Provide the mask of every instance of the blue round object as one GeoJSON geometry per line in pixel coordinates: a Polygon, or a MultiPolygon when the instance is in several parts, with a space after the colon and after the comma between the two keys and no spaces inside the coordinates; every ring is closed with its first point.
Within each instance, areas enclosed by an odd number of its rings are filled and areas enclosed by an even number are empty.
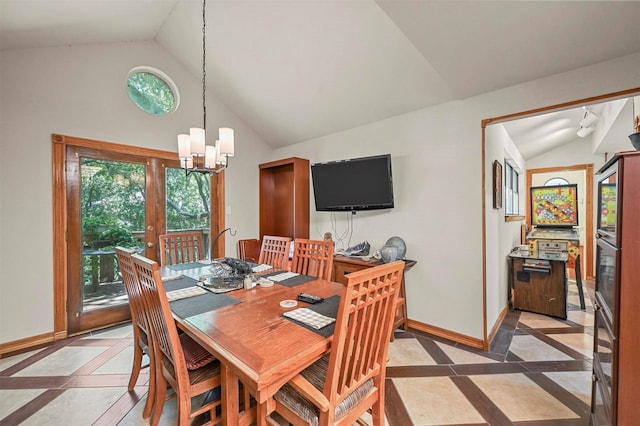
{"type": "Polygon", "coordinates": [[[397,236],[392,236],[394,237],[389,238],[385,244],[385,246],[392,246],[396,247],[397,251],[396,259],[404,259],[406,254],[406,245],[405,241],[401,238],[397,236]]]}

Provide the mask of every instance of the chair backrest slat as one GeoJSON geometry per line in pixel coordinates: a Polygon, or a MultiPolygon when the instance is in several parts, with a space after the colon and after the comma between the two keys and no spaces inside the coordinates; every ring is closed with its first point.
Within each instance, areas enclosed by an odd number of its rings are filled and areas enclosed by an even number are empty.
{"type": "Polygon", "coordinates": [[[265,235],[262,240],[262,244],[258,261],[259,264],[266,264],[271,265],[276,268],[287,269],[291,240],[292,239],[288,237],[272,236],[265,235]]]}
{"type": "Polygon", "coordinates": [[[379,387],[385,378],[385,368],[396,309],[396,305],[404,268],[403,260],[390,263],[347,274],[347,284],[343,293],[338,312],[324,391],[325,396],[330,400],[332,406],[337,406],[356,389],[371,378],[379,387]]]}
{"type": "Polygon", "coordinates": [[[148,336],[149,332],[142,295],[135,273],[132,257],[136,250],[116,246],[115,250],[126,293],[128,297],[133,325],[144,332],[148,336]]]}
{"type": "MultiPolygon", "coordinates": [[[[155,352],[159,359],[163,359],[167,362],[172,364],[177,379],[181,375],[188,375],[184,356],[177,329],[166,294],[158,263],[135,253],[132,257],[136,276],[139,282],[153,339],[155,352]]],[[[182,380],[176,380],[179,384],[182,380]]]]}
{"type": "Polygon", "coordinates": [[[183,232],[181,233],[173,233],[160,235],[159,239],[160,255],[162,265],[170,265],[194,262],[207,258],[204,248],[203,234],[199,232],[183,232]]]}
{"type": "Polygon", "coordinates": [[[333,265],[334,245],[333,241],[302,239],[296,238],[294,244],[294,249],[291,267],[291,271],[301,274],[317,277],[320,279],[331,280],[333,265]]]}

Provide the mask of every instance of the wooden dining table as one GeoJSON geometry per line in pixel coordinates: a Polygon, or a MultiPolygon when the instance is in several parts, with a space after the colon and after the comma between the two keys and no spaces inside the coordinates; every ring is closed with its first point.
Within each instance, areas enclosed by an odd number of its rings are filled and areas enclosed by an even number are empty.
{"type": "MultiPolygon", "coordinates": [[[[299,293],[309,293],[325,298],[340,295],[344,288],[343,284],[315,279],[293,286],[287,286],[276,283],[271,287],[256,286],[252,289],[239,289],[223,294],[235,299],[234,303],[190,316],[179,316],[174,313],[174,317],[181,329],[215,356],[221,363],[222,403],[223,425],[267,424],[267,417],[274,409],[273,396],[283,384],[328,352],[331,346],[332,336],[323,335],[284,317],[284,312],[300,307],[308,307],[308,303],[300,302],[294,308],[282,308],[280,302],[284,300],[295,300],[299,293]],[[255,410],[245,407],[240,413],[240,399],[238,389],[238,381],[247,388],[257,403],[255,410]]],[[[195,265],[190,269],[176,270],[166,266],[162,268],[163,279],[181,274],[197,279],[203,275],[210,274],[210,265],[195,265]]]]}

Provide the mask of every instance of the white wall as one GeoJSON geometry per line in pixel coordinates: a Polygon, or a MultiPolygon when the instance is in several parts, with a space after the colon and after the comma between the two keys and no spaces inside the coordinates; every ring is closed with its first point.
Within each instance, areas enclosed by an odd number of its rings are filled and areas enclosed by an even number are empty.
{"type": "MultiPolygon", "coordinates": [[[[509,158],[514,168],[520,171],[519,188],[525,188],[524,172],[526,163],[501,123],[496,125],[487,126],[485,133],[485,175],[487,180],[485,188],[486,237],[487,241],[486,260],[487,267],[486,286],[486,296],[487,304],[486,309],[488,329],[489,334],[492,326],[498,320],[500,313],[507,307],[509,290],[508,275],[508,255],[515,246],[520,245],[521,225],[524,220],[505,222],[505,214],[504,187],[503,191],[503,209],[493,209],[493,161],[498,160],[503,166],[503,187],[504,181],[505,158],[509,158]]],[[[524,214],[524,199],[522,194],[519,198],[519,213],[524,214]]]]}
{"type": "MultiPolygon", "coordinates": [[[[421,110],[280,149],[274,152],[274,159],[296,155],[314,162],[385,153],[392,154],[396,208],[378,213],[359,213],[355,216],[352,243],[367,239],[376,250],[392,235],[400,235],[408,243],[407,257],[419,262],[406,276],[409,317],[424,323],[482,339],[482,200],[491,190],[481,187],[481,171],[483,167],[481,153],[481,119],[543,107],[640,86],[640,55],[636,54],[468,99],[421,110]]],[[[502,277],[506,270],[504,257],[500,258],[506,242],[487,238],[487,253],[495,253],[487,267],[487,281],[500,280],[494,289],[499,299],[491,301],[491,318],[500,307],[504,296],[502,277]]],[[[332,229],[330,213],[315,212],[311,216],[312,237],[320,237],[324,231],[332,229]]],[[[340,230],[347,228],[343,221],[337,222],[340,230]]],[[[507,229],[506,236],[514,233],[507,229]]],[[[489,331],[494,324],[488,322],[489,331]]],[[[504,225],[509,228],[518,225],[504,225]]]]}
{"type": "MultiPolygon", "coordinates": [[[[53,332],[52,162],[51,153],[51,134],[55,133],[172,151],[177,151],[176,135],[202,123],[202,100],[201,77],[189,74],[184,67],[155,43],[125,43],[57,48],[3,51],[0,72],[2,124],[0,134],[0,272],[0,343],[53,332]],[[126,90],[126,77],[130,69],[140,65],[148,65],[162,70],[174,79],[181,93],[181,106],[176,112],[166,116],[154,117],[143,112],[129,100],[126,90]]],[[[271,151],[256,134],[210,95],[207,95],[208,128],[213,129],[225,125],[236,129],[236,154],[227,173],[227,203],[231,212],[226,216],[227,225],[251,235],[257,235],[258,177],[258,164],[268,158],[271,151]]],[[[237,237],[227,239],[227,251],[234,254],[237,237]]]]}
{"type": "MultiPolygon", "coordinates": [[[[258,162],[293,156],[305,157],[313,162],[383,153],[392,153],[396,204],[394,210],[356,214],[352,243],[367,239],[378,249],[392,234],[404,237],[408,247],[407,256],[419,262],[407,275],[408,310],[410,319],[482,339],[482,200],[481,119],[488,118],[640,86],[640,55],[632,55],[601,64],[460,101],[447,103],[305,142],[271,152],[253,132],[223,107],[208,99],[209,129],[224,124],[236,128],[237,151],[227,175],[228,225],[239,231],[235,239],[258,234],[258,162]]],[[[199,78],[190,75],[155,43],[121,43],[123,44],[3,52],[0,77],[2,124],[0,131],[0,246],[0,343],[45,333],[53,330],[52,267],[51,132],[175,151],[175,136],[202,119],[199,78]],[[123,83],[130,68],[143,64],[160,68],[174,78],[182,91],[182,109],[168,117],[150,117],[141,112],[127,99],[123,83]]],[[[321,237],[323,232],[332,229],[330,213],[312,213],[311,237],[321,237]]],[[[499,277],[505,263],[487,264],[487,276],[499,277]]],[[[501,243],[487,240],[487,252],[499,252],[501,243]]],[[[235,250],[234,239],[227,240],[227,252],[235,250]]],[[[345,228],[344,216],[337,226],[343,232],[345,228]]]]}

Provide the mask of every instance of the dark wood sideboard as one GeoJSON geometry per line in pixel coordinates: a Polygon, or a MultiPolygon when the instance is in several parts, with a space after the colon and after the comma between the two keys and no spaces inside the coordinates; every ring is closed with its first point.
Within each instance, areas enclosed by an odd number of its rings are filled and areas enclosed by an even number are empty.
{"type": "MultiPolygon", "coordinates": [[[[359,258],[336,255],[334,258],[332,276],[332,281],[346,284],[346,275],[352,272],[376,266],[382,264],[382,260],[373,259],[366,261],[359,258]]],[[[407,321],[408,323],[405,290],[405,279],[403,274],[398,300],[396,316],[394,323],[394,329],[401,328],[405,330],[408,328],[407,321]]],[[[417,262],[413,260],[405,260],[405,273],[414,266],[417,262]]]]}

